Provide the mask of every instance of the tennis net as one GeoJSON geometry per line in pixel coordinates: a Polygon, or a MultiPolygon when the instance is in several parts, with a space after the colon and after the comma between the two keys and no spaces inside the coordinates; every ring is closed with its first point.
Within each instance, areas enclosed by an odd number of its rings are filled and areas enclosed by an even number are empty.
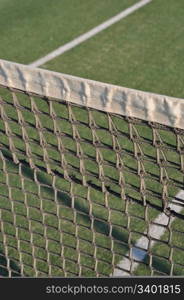
{"type": "Polygon", "coordinates": [[[21,276],[106,277],[110,276],[149,275],[177,276],[184,275],[184,216],[183,212],[184,200],[183,182],[184,168],[184,100],[129,89],[35,68],[0,60],[0,246],[0,276],[21,276]]]}

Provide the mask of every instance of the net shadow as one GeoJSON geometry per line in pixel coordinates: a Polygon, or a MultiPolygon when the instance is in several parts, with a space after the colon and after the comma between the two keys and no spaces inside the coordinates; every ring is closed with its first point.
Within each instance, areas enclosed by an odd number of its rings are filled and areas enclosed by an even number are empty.
{"type": "MultiPolygon", "coordinates": [[[[99,214],[93,213],[94,222],[93,229],[94,231],[107,237],[107,238],[116,240],[122,248],[124,253],[129,249],[127,244],[128,240],[128,234],[124,233],[120,229],[115,226],[112,226],[111,236],[110,233],[110,225],[107,221],[99,219],[99,214]]],[[[49,200],[55,204],[54,190],[51,183],[46,177],[44,173],[44,168],[41,170],[39,170],[39,184],[42,185],[42,189],[47,195],[49,200]]],[[[83,223],[90,224],[91,222],[91,217],[88,210],[77,201],[77,198],[75,201],[75,211],[80,214],[80,218],[83,223]]],[[[60,205],[67,208],[72,210],[72,200],[70,196],[66,193],[58,190],[57,195],[57,201],[56,205],[60,205]]],[[[22,173],[29,179],[33,182],[35,182],[34,177],[34,170],[30,169],[29,163],[24,160],[20,160],[22,173]]],[[[4,158],[15,168],[19,168],[13,161],[11,154],[8,150],[2,150],[4,158]]],[[[13,261],[11,269],[15,270],[12,276],[21,276],[20,271],[16,265],[13,261]]],[[[6,256],[2,256],[3,261],[2,265],[6,265],[6,256]]],[[[63,175],[57,172],[57,177],[60,176],[60,180],[64,180],[63,175]]],[[[2,276],[9,276],[6,269],[2,274],[2,276]]],[[[110,248],[107,250],[110,251],[110,248]]]]}
{"type": "Polygon", "coordinates": [[[10,261],[8,261],[4,252],[2,251],[0,251],[0,277],[9,277],[9,272],[11,269],[11,277],[21,277],[21,271],[19,267],[15,262],[10,259],[8,260],[10,261]]]}

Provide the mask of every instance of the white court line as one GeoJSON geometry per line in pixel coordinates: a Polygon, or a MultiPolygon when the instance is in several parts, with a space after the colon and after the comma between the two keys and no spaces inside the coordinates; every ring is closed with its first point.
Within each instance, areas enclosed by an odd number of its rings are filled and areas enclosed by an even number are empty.
{"type": "MultiPolygon", "coordinates": [[[[139,262],[143,261],[147,254],[148,246],[151,247],[155,244],[155,241],[152,241],[150,246],[149,245],[149,241],[147,237],[143,236],[136,242],[136,243],[134,247],[133,246],[131,256],[132,262],[132,266],[131,264],[131,260],[127,258],[125,258],[116,265],[120,268],[115,268],[113,274],[110,276],[115,277],[130,276],[130,270],[131,268],[131,272],[135,271],[139,264],[139,262]]],[[[165,213],[161,213],[154,221],[154,224],[149,227],[149,234],[151,237],[159,240],[164,233],[165,231],[164,225],[168,225],[169,218],[165,213]]],[[[184,208],[174,204],[172,204],[168,207],[178,213],[184,208]]],[[[182,190],[177,193],[176,198],[181,199],[179,200],[184,200],[184,191],[182,190]]],[[[129,253],[127,253],[125,257],[129,257],[129,253]]],[[[180,203],[180,201],[175,201],[175,203],[180,203]]],[[[174,219],[173,217],[172,222],[174,219]]]]}
{"type": "Polygon", "coordinates": [[[140,8],[151,2],[153,0],[142,0],[140,1],[134,5],[124,10],[118,14],[106,21],[95,27],[91,30],[79,36],[71,41],[51,52],[45,56],[29,64],[29,66],[33,67],[37,67],[42,65],[47,62],[62,54],[78,45],[107,28],[117,22],[129,15],[140,8]]]}

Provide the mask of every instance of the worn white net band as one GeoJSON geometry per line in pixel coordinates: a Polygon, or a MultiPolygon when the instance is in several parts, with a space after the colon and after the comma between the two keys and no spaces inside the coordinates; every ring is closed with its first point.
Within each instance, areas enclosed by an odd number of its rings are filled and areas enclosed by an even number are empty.
{"type": "Polygon", "coordinates": [[[27,66],[0,60],[0,84],[25,91],[31,92],[36,94],[67,101],[77,104],[86,106],[107,112],[119,114],[142,119],[143,120],[155,122],[174,127],[180,128],[184,129],[184,99],[179,99],[161,95],[154,94],[117,86],[112,85],[85,79],[64,74],[58,73],[36,68],[31,68],[27,66]]]}

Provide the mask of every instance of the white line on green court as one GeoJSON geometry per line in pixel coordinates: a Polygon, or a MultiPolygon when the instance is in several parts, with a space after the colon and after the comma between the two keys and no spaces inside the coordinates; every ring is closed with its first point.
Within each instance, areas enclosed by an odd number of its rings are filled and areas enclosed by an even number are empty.
{"type": "Polygon", "coordinates": [[[29,66],[34,67],[38,67],[60,55],[66,52],[85,41],[102,31],[107,28],[124,18],[140,8],[151,2],[153,0],[142,0],[127,9],[126,9],[121,12],[108,20],[95,27],[89,31],[79,36],[71,41],[51,52],[45,56],[29,64],[29,66]]]}
{"type": "MultiPolygon", "coordinates": [[[[130,276],[130,269],[132,274],[137,268],[140,262],[142,262],[145,258],[147,254],[148,248],[149,248],[153,247],[156,242],[155,240],[159,240],[164,233],[169,221],[169,217],[164,213],[162,213],[158,215],[158,216],[153,222],[153,224],[149,226],[148,234],[145,231],[145,235],[140,238],[132,249],[131,254],[127,253],[125,258],[117,264],[117,266],[114,270],[113,274],[110,276],[115,277],[130,276]],[[149,233],[150,238],[156,239],[151,241],[151,244],[149,244],[149,240],[146,236],[147,234],[147,237],[149,233]]],[[[183,208],[184,207],[176,205],[181,203],[183,203],[175,199],[176,204],[172,204],[169,206],[171,210],[173,210],[178,213],[183,209],[183,208]]],[[[184,190],[180,190],[175,197],[180,200],[184,200],[184,190]]],[[[171,221],[175,220],[173,218],[171,221]]]]}

